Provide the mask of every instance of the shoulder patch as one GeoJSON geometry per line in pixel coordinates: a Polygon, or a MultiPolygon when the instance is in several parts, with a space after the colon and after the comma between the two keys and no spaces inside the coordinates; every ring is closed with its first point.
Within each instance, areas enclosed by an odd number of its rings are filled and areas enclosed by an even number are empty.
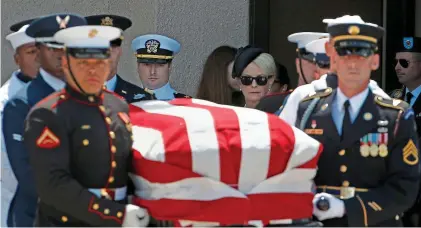
{"type": "Polygon", "coordinates": [[[391,99],[385,98],[378,96],[375,97],[375,102],[381,106],[390,108],[404,111],[409,108],[409,104],[401,100],[397,99],[391,99]]]}
{"type": "Polygon", "coordinates": [[[328,96],[332,93],[333,89],[329,87],[328,88],[321,90],[317,91],[313,94],[311,94],[306,97],[302,100],[302,102],[311,100],[315,98],[319,98],[328,96]]]}
{"type": "Polygon", "coordinates": [[[393,98],[401,98],[403,95],[403,90],[401,89],[396,89],[394,90],[390,93],[390,96],[393,98]]]}

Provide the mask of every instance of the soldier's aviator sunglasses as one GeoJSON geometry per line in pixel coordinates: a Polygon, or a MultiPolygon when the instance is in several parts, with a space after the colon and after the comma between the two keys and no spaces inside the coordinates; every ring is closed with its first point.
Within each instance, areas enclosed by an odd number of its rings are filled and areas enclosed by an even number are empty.
{"type": "Polygon", "coordinates": [[[252,84],[254,80],[255,82],[256,80],[256,84],[260,86],[265,86],[268,82],[269,79],[273,77],[273,75],[265,76],[263,75],[259,75],[255,77],[243,75],[239,77],[242,84],[246,86],[248,86],[252,84]]]}
{"type": "Polygon", "coordinates": [[[408,68],[411,62],[420,62],[418,61],[410,61],[406,59],[397,59],[393,60],[395,61],[393,66],[395,66],[399,63],[403,68],[408,68]]]}

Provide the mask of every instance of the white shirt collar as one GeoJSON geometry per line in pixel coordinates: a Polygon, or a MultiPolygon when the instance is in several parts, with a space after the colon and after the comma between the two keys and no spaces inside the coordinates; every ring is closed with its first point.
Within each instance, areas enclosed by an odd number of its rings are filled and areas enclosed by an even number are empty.
{"type": "Polygon", "coordinates": [[[65,82],[61,80],[56,77],[52,76],[51,74],[47,72],[42,68],[39,69],[41,76],[48,85],[52,87],[55,91],[58,91],[64,88],[65,86],[65,82]]]}
{"type": "Polygon", "coordinates": [[[105,85],[107,89],[107,90],[114,91],[115,91],[117,81],[117,77],[115,74],[111,79],[106,82],[105,85]]]}
{"type": "Polygon", "coordinates": [[[343,93],[339,87],[338,86],[336,97],[336,102],[338,106],[336,107],[340,108],[340,110],[344,112],[344,104],[346,100],[350,100],[350,107],[349,109],[351,117],[353,120],[355,116],[356,117],[366,98],[369,92],[369,88],[368,87],[363,91],[356,95],[350,98],[346,97],[343,93]]]}

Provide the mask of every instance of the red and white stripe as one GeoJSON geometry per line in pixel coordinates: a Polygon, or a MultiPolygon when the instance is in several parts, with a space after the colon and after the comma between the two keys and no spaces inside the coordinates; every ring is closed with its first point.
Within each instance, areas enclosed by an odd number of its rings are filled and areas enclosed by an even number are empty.
{"type": "Polygon", "coordinates": [[[315,176],[317,163],[322,147],[318,142],[299,130],[289,125],[277,117],[256,110],[220,105],[197,99],[176,99],[170,102],[158,101],[140,102],[130,106],[130,115],[133,126],[134,144],[133,178],[136,188],[135,203],[148,209],[151,215],[157,219],[179,221],[183,226],[198,222],[210,222],[217,224],[246,224],[252,222],[267,224],[278,220],[308,218],[312,216],[312,180],[315,176]]]}

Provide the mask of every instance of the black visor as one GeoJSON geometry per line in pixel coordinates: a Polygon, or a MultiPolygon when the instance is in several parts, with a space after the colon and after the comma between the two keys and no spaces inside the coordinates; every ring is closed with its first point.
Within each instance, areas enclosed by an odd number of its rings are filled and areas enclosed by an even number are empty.
{"type": "Polygon", "coordinates": [[[345,47],[339,48],[341,47],[336,47],[337,54],[340,56],[355,55],[361,56],[364,57],[368,57],[372,55],[374,55],[375,51],[374,50],[370,48],[352,47],[345,47]]]}
{"type": "Polygon", "coordinates": [[[80,59],[108,59],[110,56],[110,52],[109,48],[68,48],[67,51],[72,57],[80,59]]]}
{"type": "Polygon", "coordinates": [[[301,48],[299,49],[298,50],[298,57],[302,59],[306,60],[313,63],[315,62],[315,57],[313,53],[307,52],[305,48],[301,48]]]}

